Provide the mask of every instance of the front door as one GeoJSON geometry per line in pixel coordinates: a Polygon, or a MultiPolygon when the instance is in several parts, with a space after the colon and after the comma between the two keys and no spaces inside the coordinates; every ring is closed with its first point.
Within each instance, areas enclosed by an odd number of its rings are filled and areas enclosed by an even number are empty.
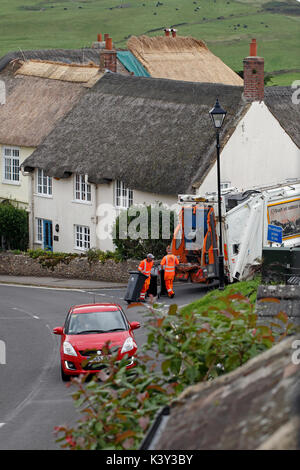
{"type": "Polygon", "coordinates": [[[52,221],[48,220],[43,220],[43,231],[44,237],[43,244],[44,250],[53,251],[53,247],[52,230],[52,221]]]}

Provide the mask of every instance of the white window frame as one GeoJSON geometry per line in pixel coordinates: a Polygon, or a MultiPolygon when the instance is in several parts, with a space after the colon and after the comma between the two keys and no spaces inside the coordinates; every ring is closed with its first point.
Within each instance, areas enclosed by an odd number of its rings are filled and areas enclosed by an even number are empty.
{"type": "Polygon", "coordinates": [[[47,176],[44,174],[44,170],[40,169],[37,169],[36,178],[37,176],[36,183],[36,193],[40,196],[52,197],[53,193],[52,188],[52,177],[47,176]]]}
{"type": "Polygon", "coordinates": [[[91,202],[91,184],[86,182],[86,179],[85,175],[75,174],[74,179],[74,200],[77,202],[87,203],[90,204],[91,202]]]}
{"type": "Polygon", "coordinates": [[[3,175],[2,182],[6,184],[20,185],[20,150],[18,147],[4,146],[3,149],[3,175]]]}
{"type": "Polygon", "coordinates": [[[76,250],[85,251],[89,250],[91,245],[90,242],[90,227],[86,226],[78,225],[74,224],[74,246],[76,250]]]}
{"type": "Polygon", "coordinates": [[[116,208],[125,209],[129,208],[133,203],[133,190],[127,188],[123,182],[119,180],[115,180],[115,206],[116,208]]]}
{"type": "Polygon", "coordinates": [[[35,221],[36,221],[35,228],[35,243],[42,244],[43,242],[43,219],[39,218],[36,218],[35,221]]]}

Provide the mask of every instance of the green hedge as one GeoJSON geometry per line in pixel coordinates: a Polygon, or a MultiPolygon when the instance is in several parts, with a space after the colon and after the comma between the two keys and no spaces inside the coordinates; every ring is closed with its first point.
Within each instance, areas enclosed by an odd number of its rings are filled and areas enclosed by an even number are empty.
{"type": "Polygon", "coordinates": [[[28,248],[29,236],[28,217],[28,213],[23,209],[18,208],[9,203],[2,203],[0,206],[0,243],[2,249],[15,250],[25,250],[28,248]]]}

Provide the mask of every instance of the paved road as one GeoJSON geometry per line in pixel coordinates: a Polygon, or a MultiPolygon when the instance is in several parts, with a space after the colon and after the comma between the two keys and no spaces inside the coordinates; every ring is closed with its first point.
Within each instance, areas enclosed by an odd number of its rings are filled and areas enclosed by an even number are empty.
{"type": "MultiPolygon", "coordinates": [[[[6,343],[6,364],[0,364],[0,450],[47,450],[60,448],[53,435],[54,426],[61,424],[74,424],[79,417],[76,413],[71,396],[74,386],[68,387],[61,381],[59,366],[59,338],[51,333],[54,326],[62,326],[69,307],[76,304],[99,302],[118,302],[123,306],[130,321],[137,320],[143,324],[142,308],[131,308],[127,310],[127,303],[123,300],[125,288],[87,290],[55,289],[9,285],[0,285],[0,339],[6,343]]],[[[159,300],[166,305],[176,302],[180,307],[206,294],[205,288],[189,284],[181,284],[176,287],[176,299],[170,300],[164,296],[159,300]]],[[[140,346],[145,342],[146,332],[143,326],[135,334],[137,342],[140,346]]]]}

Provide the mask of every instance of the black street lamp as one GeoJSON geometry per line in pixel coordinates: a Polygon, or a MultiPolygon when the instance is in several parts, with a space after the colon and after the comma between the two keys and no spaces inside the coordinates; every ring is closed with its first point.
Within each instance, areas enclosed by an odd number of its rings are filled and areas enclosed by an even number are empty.
{"type": "Polygon", "coordinates": [[[218,259],[219,265],[219,289],[222,290],[224,289],[224,259],[223,252],[222,229],[222,222],[221,199],[221,190],[220,167],[220,152],[219,133],[224,121],[226,115],[226,111],[222,109],[217,98],[215,105],[209,112],[211,118],[216,132],[216,138],[217,160],[217,174],[218,196],[218,205],[219,227],[219,255],[218,259]]]}

